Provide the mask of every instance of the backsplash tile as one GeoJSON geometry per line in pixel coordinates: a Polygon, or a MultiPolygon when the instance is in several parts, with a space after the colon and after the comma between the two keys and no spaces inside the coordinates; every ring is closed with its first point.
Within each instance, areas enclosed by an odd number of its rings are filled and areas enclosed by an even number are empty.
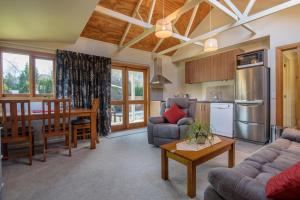
{"type": "Polygon", "coordinates": [[[206,90],[204,99],[209,100],[233,100],[234,98],[234,86],[232,85],[224,85],[220,86],[210,86],[205,88],[206,90]]]}

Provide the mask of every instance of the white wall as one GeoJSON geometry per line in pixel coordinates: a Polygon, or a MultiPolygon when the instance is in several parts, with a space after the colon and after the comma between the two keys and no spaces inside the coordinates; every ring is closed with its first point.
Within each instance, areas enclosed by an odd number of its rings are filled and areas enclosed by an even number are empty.
{"type": "Polygon", "coordinates": [[[174,95],[183,94],[184,92],[184,84],[183,84],[185,79],[184,72],[184,64],[182,65],[178,64],[174,64],[171,60],[171,57],[165,56],[163,58],[163,63],[162,72],[164,76],[172,82],[172,84],[167,84],[164,86],[164,90],[163,97],[165,100],[169,97],[174,97],[174,95]]]}

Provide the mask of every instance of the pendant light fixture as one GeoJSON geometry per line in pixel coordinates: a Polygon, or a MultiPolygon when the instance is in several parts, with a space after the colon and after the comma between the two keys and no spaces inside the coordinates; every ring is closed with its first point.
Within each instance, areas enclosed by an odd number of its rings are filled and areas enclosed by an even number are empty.
{"type": "Polygon", "coordinates": [[[164,18],[164,0],[163,1],[163,18],[158,20],[157,20],[155,29],[155,33],[156,37],[160,38],[164,39],[162,38],[167,38],[171,36],[172,36],[173,32],[172,31],[172,25],[171,21],[168,20],[164,18]]]}
{"type": "MultiPolygon", "coordinates": [[[[204,44],[204,50],[205,52],[209,52],[218,50],[218,43],[217,39],[216,39],[212,37],[208,39],[207,39],[204,44]]],[[[210,22],[210,33],[211,31],[211,4],[210,7],[210,14],[209,18],[210,22]]]]}

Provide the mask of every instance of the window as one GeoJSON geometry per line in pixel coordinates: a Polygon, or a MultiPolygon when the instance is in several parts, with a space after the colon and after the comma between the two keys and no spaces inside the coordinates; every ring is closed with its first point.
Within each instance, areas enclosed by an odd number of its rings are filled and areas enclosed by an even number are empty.
{"type": "Polygon", "coordinates": [[[0,78],[0,96],[27,96],[31,97],[40,96],[54,96],[54,86],[53,88],[54,80],[54,55],[42,53],[33,52],[29,52],[21,50],[5,49],[0,48],[1,58],[0,64],[2,75],[0,78]]]}
{"type": "Polygon", "coordinates": [[[53,60],[41,59],[35,59],[35,94],[51,94],[53,91],[53,64],[54,66],[53,60]]]}
{"type": "Polygon", "coordinates": [[[122,76],[123,70],[121,69],[112,69],[111,76],[111,99],[114,100],[122,100],[123,98],[123,80],[122,76]]]}
{"type": "Polygon", "coordinates": [[[24,55],[11,53],[3,53],[2,57],[3,61],[3,90],[5,94],[28,94],[29,92],[29,57],[28,55],[24,55]]]}

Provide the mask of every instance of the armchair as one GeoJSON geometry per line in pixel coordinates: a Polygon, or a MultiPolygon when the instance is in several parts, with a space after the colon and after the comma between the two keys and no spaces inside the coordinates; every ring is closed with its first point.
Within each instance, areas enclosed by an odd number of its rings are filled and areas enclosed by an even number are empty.
{"type": "Polygon", "coordinates": [[[168,98],[167,101],[161,104],[160,116],[156,117],[150,117],[148,121],[147,132],[148,130],[148,143],[157,146],[177,140],[184,138],[187,134],[188,126],[194,122],[195,118],[195,114],[197,99],[190,100],[187,98],[168,98]],[[169,124],[163,116],[163,114],[167,108],[168,110],[173,104],[177,104],[183,111],[187,113],[187,117],[181,119],[175,124],[169,124]]]}

